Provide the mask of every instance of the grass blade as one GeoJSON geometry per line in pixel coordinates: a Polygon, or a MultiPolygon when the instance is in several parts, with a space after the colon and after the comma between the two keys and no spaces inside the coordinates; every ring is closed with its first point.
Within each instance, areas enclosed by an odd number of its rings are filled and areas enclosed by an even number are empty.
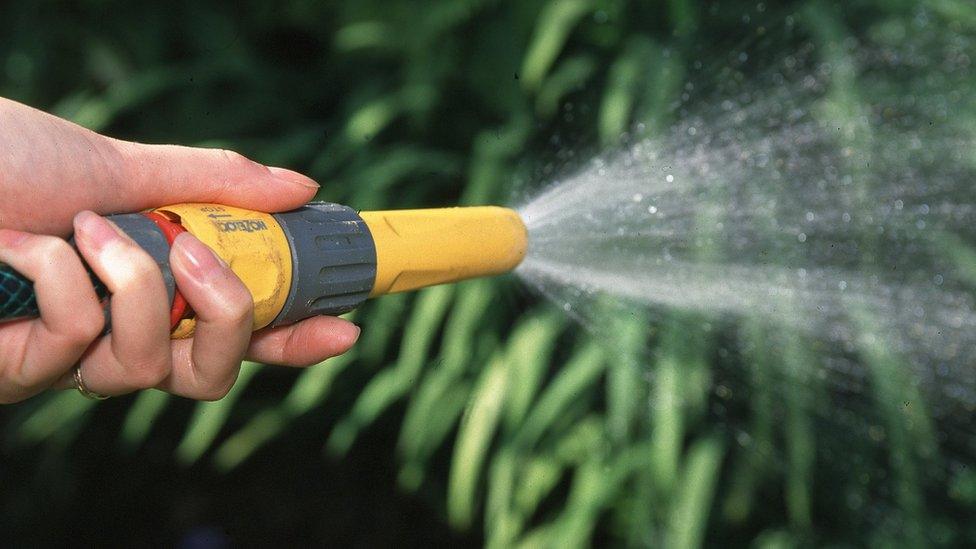
{"type": "Polygon", "coordinates": [[[458,528],[467,528],[473,519],[476,505],[475,494],[481,475],[482,464],[486,461],[488,449],[499,421],[506,392],[507,374],[508,364],[500,357],[496,357],[485,370],[476,388],[470,405],[463,417],[452,461],[448,487],[447,506],[448,516],[451,524],[458,528]]]}

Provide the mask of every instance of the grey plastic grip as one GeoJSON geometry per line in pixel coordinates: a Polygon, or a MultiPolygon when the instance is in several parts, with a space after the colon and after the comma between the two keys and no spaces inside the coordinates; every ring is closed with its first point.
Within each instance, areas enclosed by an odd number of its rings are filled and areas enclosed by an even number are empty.
{"type": "Polygon", "coordinates": [[[141,214],[122,214],[109,216],[108,219],[114,223],[152,257],[159,267],[162,273],[170,304],[172,304],[176,286],[174,277],[171,270],[169,261],[170,245],[166,237],[154,222],[141,214]]]}
{"type": "Polygon", "coordinates": [[[376,249],[367,225],[355,210],[345,206],[329,203],[312,203],[298,210],[274,215],[283,229],[291,248],[293,268],[291,290],[283,308],[270,326],[288,325],[316,315],[338,315],[356,308],[367,298],[375,282],[376,270],[376,249]]]}
{"type": "MultiPolygon", "coordinates": [[[[166,237],[153,221],[141,214],[120,214],[107,217],[150,255],[159,267],[162,274],[170,305],[172,305],[176,287],[175,281],[169,262],[170,245],[166,237]]],[[[108,307],[106,307],[106,333],[110,330],[110,320],[108,307]]]]}

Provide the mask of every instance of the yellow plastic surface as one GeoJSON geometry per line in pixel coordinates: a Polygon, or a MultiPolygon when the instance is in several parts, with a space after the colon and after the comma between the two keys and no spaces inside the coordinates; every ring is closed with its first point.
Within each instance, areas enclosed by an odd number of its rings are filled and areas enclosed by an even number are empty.
{"type": "MultiPolygon", "coordinates": [[[[290,247],[284,232],[272,215],[223,205],[189,203],[158,208],[159,212],[169,216],[176,215],[185,229],[213,249],[216,254],[223,259],[240,278],[250,291],[254,300],[254,330],[270,325],[282,309],[289,293],[292,279],[292,263],[290,247]]],[[[186,319],[179,324],[173,334],[173,338],[182,338],[191,336],[195,327],[195,319],[186,319]]]]}
{"type": "Polygon", "coordinates": [[[371,296],[412,290],[433,285],[507,272],[515,268],[523,260],[527,247],[527,234],[525,226],[515,211],[506,208],[490,206],[478,207],[361,212],[361,216],[369,228],[375,243],[377,255],[377,274],[371,296]]]}

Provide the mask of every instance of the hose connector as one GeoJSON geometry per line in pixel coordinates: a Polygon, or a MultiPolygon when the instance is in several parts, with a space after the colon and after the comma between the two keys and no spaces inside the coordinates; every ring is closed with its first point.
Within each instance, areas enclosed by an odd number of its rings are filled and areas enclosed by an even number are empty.
{"type": "Polygon", "coordinates": [[[376,250],[366,224],[356,211],[346,206],[329,203],[313,203],[300,209],[274,216],[287,238],[291,252],[292,268],[291,288],[281,311],[271,326],[287,325],[316,315],[339,315],[358,307],[369,295],[375,280],[377,268],[376,250]]]}

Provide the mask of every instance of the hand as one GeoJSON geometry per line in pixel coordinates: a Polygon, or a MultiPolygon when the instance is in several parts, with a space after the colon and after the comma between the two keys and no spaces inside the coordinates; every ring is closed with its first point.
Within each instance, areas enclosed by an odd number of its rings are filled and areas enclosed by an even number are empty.
{"type": "Polygon", "coordinates": [[[359,327],[338,318],[318,317],[287,327],[251,332],[253,300],[242,282],[209,248],[190,234],[180,235],[173,243],[170,262],[178,286],[199,319],[193,339],[170,341],[166,291],[160,271],[149,256],[100,215],[136,211],[182,202],[210,202],[272,212],[297,208],[315,196],[317,183],[291,170],[262,166],[234,152],[163,145],[145,145],[108,138],[34,109],[0,97],[0,259],[34,281],[41,318],[0,324],[0,402],[17,402],[49,388],[73,388],[73,367],[78,364],[88,390],[105,395],[117,395],[151,387],[193,399],[220,399],[235,384],[241,359],[301,367],[344,352],[358,339],[359,327]],[[103,337],[104,315],[80,258],[63,238],[74,232],[80,255],[111,291],[112,333],[103,337]]]}

